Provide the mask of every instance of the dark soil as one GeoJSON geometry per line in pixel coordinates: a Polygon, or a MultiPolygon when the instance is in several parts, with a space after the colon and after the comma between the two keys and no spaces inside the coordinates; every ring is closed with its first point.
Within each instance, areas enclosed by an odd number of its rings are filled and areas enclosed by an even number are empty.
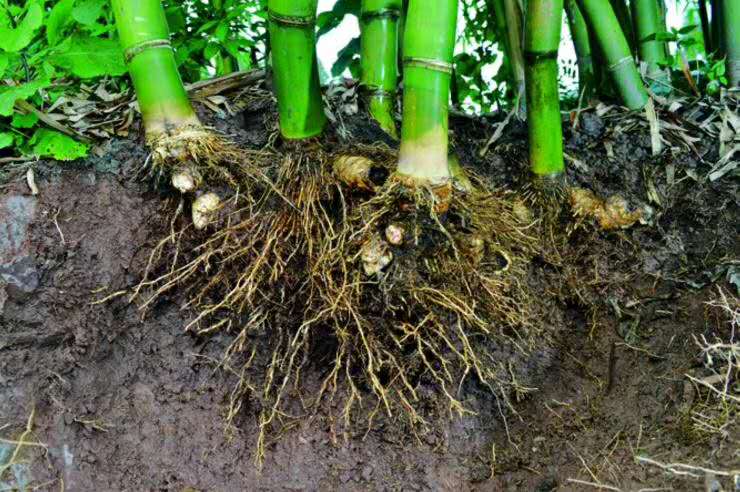
{"type": "MultiPolygon", "coordinates": [[[[229,436],[224,431],[224,410],[236,376],[215,366],[230,341],[228,334],[199,338],[182,330],[193,313],[179,309],[183,298],[162,299],[145,319],[124,294],[102,303],[95,302],[138,284],[150,249],[160,238],[177,198],[132,178],[147,155],[139,139],[109,141],[81,164],[39,163],[34,167],[40,194],[32,197],[24,181],[15,182],[0,193],[0,437],[18,439],[33,411],[32,440],[45,446],[23,448],[22,463],[0,478],[0,491],[26,481],[45,490],[597,490],[568,479],[607,484],[622,490],[669,486],[676,490],[704,490],[705,479],[680,478],[634,461],[641,454],[664,463],[683,462],[720,470],[739,469],[737,423],[723,437],[698,433],[691,425],[691,410],[700,398],[686,383],[685,374],[705,375],[693,336],[727,336],[725,322],[705,304],[721,289],[734,297],[738,288],[727,281],[738,267],[740,203],[736,176],[710,182],[704,178],[717,156],[716,143],[701,135],[695,152],[676,143],[653,159],[647,127],[627,124],[626,114],[616,110],[599,117],[592,109],[581,113],[579,130],[566,126],[567,151],[579,164],[571,167],[570,180],[603,196],[620,193],[633,207],[650,206],[653,211],[649,224],[607,234],[585,224],[572,233],[561,266],[539,261],[531,266],[531,287],[551,297],[552,341],[530,361],[526,386],[533,387],[504,419],[498,408],[472,389],[464,397],[478,415],[435,419],[433,431],[414,438],[389,425],[345,440],[326,419],[312,418],[273,437],[261,472],[254,465],[258,411],[248,406],[229,436]]],[[[475,169],[494,185],[518,189],[526,166],[526,129],[513,121],[483,158],[477,153],[493,132],[494,122],[455,116],[451,122],[454,146],[464,165],[475,169]]],[[[274,130],[274,106],[256,98],[238,115],[221,119],[204,112],[203,117],[247,148],[261,148],[274,130]]],[[[344,115],[325,140],[336,146],[383,141],[382,133],[361,115],[344,115]]],[[[0,470],[10,445],[0,440],[0,470]]]]}

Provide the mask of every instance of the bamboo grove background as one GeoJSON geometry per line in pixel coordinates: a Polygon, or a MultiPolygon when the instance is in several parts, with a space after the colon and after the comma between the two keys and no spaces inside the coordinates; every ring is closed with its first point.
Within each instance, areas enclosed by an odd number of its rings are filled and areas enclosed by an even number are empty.
{"type": "MultiPolygon", "coordinates": [[[[62,131],[44,117],[69,99],[83,97],[102,81],[108,96],[131,90],[109,0],[0,0],[0,122],[0,159],[8,160],[22,156],[51,157],[66,161],[87,155],[90,141],[78,132],[62,131]]],[[[662,11],[651,9],[649,0],[610,0],[624,30],[631,52],[643,60],[642,75],[665,74],[665,81],[684,95],[716,95],[729,84],[726,61],[727,50],[715,15],[719,0],[666,0],[681,16],[683,25],[666,30],[662,11]],[[639,44],[636,40],[646,32],[651,42],[639,44]],[[631,7],[633,16],[639,10],[641,22],[629,18],[631,7]]],[[[274,59],[270,44],[266,0],[199,0],[163,1],[179,72],[186,84],[239,70],[268,67],[274,59]]],[[[523,30],[524,19],[506,22],[512,8],[522,7],[520,0],[462,0],[460,4],[451,95],[452,103],[468,111],[485,112],[516,105],[523,87],[522,55],[516,48],[516,30],[523,30]]],[[[615,87],[589,62],[577,37],[582,24],[572,15],[564,16],[563,44],[574,38],[578,59],[559,64],[561,108],[577,105],[580,94],[575,80],[592,78],[597,92],[603,97],[615,97],[615,87]]],[[[320,59],[319,70],[322,85],[343,74],[359,79],[362,71],[360,38],[356,36],[338,50],[338,57],[330,67],[320,59]]],[[[361,0],[338,0],[317,16],[316,37],[319,42],[346,20],[361,16],[361,0]]],[[[566,0],[565,11],[572,12],[576,0],[566,0]]]]}

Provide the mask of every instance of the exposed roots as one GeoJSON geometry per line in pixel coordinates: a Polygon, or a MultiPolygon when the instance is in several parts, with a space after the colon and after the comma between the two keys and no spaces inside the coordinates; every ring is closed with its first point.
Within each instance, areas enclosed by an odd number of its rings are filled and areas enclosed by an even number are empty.
{"type": "Polygon", "coordinates": [[[463,385],[472,384],[491,391],[503,416],[511,395],[519,396],[531,390],[519,382],[511,363],[512,354],[528,354],[545,335],[531,311],[532,301],[524,284],[528,262],[540,249],[528,208],[510,192],[488,192],[474,176],[469,192],[454,192],[445,213],[440,213],[434,190],[410,190],[392,178],[381,184],[395,158],[387,148],[363,149],[376,156],[374,172],[363,160],[349,163],[376,177],[372,186],[346,186],[346,176],[336,171],[335,158],[320,151],[307,155],[298,151],[287,154],[273,167],[270,182],[228,199],[217,222],[192,245],[192,228],[174,229],[154,250],[138,294],[147,294],[143,309],[175,287],[186,287],[188,307],[198,312],[187,328],[203,335],[224,330],[236,336],[222,361],[240,380],[231,397],[228,419],[231,425],[247,398],[261,402],[257,460],[261,464],[268,436],[301,415],[314,415],[324,402],[330,413],[338,407],[339,431],[350,434],[361,416],[369,429],[380,418],[398,419],[412,429],[423,429],[434,411],[424,394],[431,387],[445,396],[447,411],[461,415],[474,411],[466,406],[463,385]],[[367,269],[368,248],[376,248],[385,260],[376,269],[367,269]],[[313,380],[310,394],[304,380],[313,380]]]}
{"type": "MultiPolygon", "coordinates": [[[[210,184],[224,184],[236,188],[240,183],[239,167],[248,161],[250,152],[245,152],[211,129],[198,125],[186,125],[167,132],[147,137],[147,144],[151,150],[151,155],[145,170],[157,180],[169,181],[176,175],[185,176],[193,182],[193,189],[198,189],[204,181],[210,184]]],[[[180,191],[194,191],[190,189],[185,190],[180,191]]]]}

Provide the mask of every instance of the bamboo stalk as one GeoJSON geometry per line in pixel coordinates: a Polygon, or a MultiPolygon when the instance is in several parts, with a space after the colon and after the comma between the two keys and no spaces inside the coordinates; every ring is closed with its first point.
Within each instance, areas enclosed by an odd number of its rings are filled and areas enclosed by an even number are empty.
{"type": "Polygon", "coordinates": [[[321,93],[315,44],[316,39],[315,28],[317,0],[268,0],[269,29],[274,75],[274,83],[278,104],[281,134],[287,139],[303,139],[320,135],[327,121],[324,111],[321,93]]]}
{"type": "Polygon", "coordinates": [[[493,13],[492,18],[500,45],[504,51],[509,72],[509,82],[513,89],[514,94],[521,96],[524,94],[525,82],[524,63],[522,45],[522,15],[517,0],[489,0],[489,7],[493,13]]]}
{"type": "Polygon", "coordinates": [[[710,0],[711,8],[711,20],[712,44],[714,49],[715,59],[720,59],[725,56],[724,43],[722,15],[723,0],[710,0]]]}
{"type": "Polygon", "coordinates": [[[538,177],[548,177],[563,174],[564,168],[562,133],[562,124],[559,104],[557,55],[560,42],[563,6],[563,0],[529,0],[526,16],[526,30],[524,51],[526,72],[527,115],[529,138],[529,154],[531,170],[538,177]]]}
{"type": "Polygon", "coordinates": [[[155,139],[179,129],[194,126],[200,127],[200,123],[191,105],[179,75],[175,58],[169,39],[169,33],[164,11],[159,0],[111,0],[121,45],[124,51],[130,76],[133,82],[148,139],[155,139]]]}
{"type": "Polygon", "coordinates": [[[449,184],[450,175],[448,164],[448,107],[452,68],[452,60],[455,40],[458,0],[438,0],[431,3],[425,0],[410,0],[404,36],[404,85],[402,134],[398,170],[398,174],[408,181],[436,186],[449,184]]]}
{"type": "Polygon", "coordinates": [[[647,104],[648,96],[630,51],[629,46],[615,14],[609,3],[602,0],[578,0],[578,4],[588,24],[593,31],[596,39],[606,59],[610,73],[624,104],[631,109],[641,109],[647,104]]]}
{"type": "Polygon", "coordinates": [[[704,43],[705,51],[708,54],[713,51],[712,35],[707,7],[706,0],[698,0],[698,6],[699,14],[701,22],[703,39],[704,43]]]}
{"type": "Polygon", "coordinates": [[[629,45],[630,50],[633,54],[637,54],[637,40],[633,25],[633,20],[630,9],[625,0],[610,0],[611,5],[618,20],[620,26],[629,45]]]}
{"type": "Polygon", "coordinates": [[[387,133],[397,139],[397,132],[394,116],[398,75],[398,30],[399,18],[402,7],[402,0],[363,0],[361,18],[361,86],[367,94],[369,99],[369,110],[371,115],[387,133]]]}
{"type": "Polygon", "coordinates": [[[584,18],[575,0],[565,0],[565,8],[571,34],[574,44],[578,62],[580,92],[585,93],[587,98],[595,91],[595,76],[589,31],[584,18]]]}
{"type": "Polygon", "coordinates": [[[731,87],[736,89],[740,87],[740,1],[736,0],[724,0],[722,7],[722,21],[724,46],[727,54],[726,63],[726,70],[731,87]]]}
{"type": "Polygon", "coordinates": [[[659,3],[660,0],[633,0],[632,5],[636,35],[639,45],[639,57],[647,66],[647,78],[656,82],[653,86],[653,91],[666,94],[670,92],[670,81],[668,72],[663,67],[667,59],[666,46],[664,42],[656,39],[657,34],[665,31],[665,23],[659,3]]]}

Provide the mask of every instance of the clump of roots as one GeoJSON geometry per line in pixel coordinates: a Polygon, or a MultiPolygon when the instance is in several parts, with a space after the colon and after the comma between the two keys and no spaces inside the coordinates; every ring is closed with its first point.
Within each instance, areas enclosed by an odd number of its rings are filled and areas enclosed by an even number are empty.
{"type": "Polygon", "coordinates": [[[468,192],[455,191],[442,214],[434,190],[410,189],[395,179],[388,179],[395,156],[385,147],[363,149],[372,162],[354,160],[347,164],[361,170],[373,185],[355,186],[335,163],[337,158],[319,150],[309,155],[295,150],[274,161],[270,186],[251,187],[252,195],[231,197],[215,223],[190,246],[188,228],[173,232],[154,249],[145,278],[136,294],[149,293],[144,308],[176,286],[187,288],[187,305],[198,313],[187,328],[204,334],[227,330],[235,337],[223,360],[240,378],[232,396],[227,419],[232,423],[248,399],[261,404],[257,462],[264,456],[267,436],[295,418],[289,415],[314,414],[324,402],[339,409],[339,424],[345,433],[351,433],[360,415],[369,429],[378,418],[397,418],[413,428],[426,427],[429,409],[420,388],[435,387],[445,398],[449,412],[461,414],[471,412],[464,402],[463,385],[472,383],[491,390],[502,412],[512,392],[523,393],[528,389],[519,384],[505,353],[529,353],[544,335],[531,312],[532,301],[524,284],[529,261],[541,248],[531,231],[531,212],[512,193],[487,191],[474,176],[468,192]],[[318,378],[312,391],[303,389],[307,380],[318,378]],[[368,258],[386,258],[368,269],[368,258]]]}
{"type": "Polygon", "coordinates": [[[247,162],[250,154],[239,148],[214,130],[198,124],[182,125],[167,132],[156,133],[147,137],[147,144],[151,150],[150,158],[147,162],[146,171],[158,181],[170,182],[183,193],[198,190],[204,182],[213,185],[224,184],[236,188],[240,183],[239,167],[247,162]]]}

